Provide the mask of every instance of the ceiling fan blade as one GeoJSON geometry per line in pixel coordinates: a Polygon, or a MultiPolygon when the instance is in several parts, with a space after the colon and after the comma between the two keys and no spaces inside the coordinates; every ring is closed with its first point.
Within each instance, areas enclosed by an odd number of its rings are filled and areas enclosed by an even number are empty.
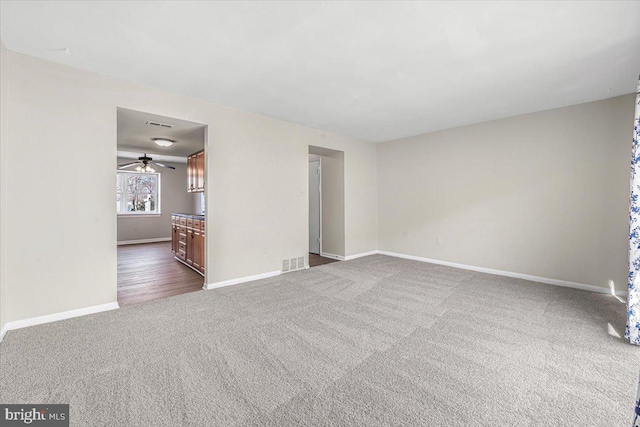
{"type": "Polygon", "coordinates": [[[175,167],[171,166],[156,162],[151,162],[156,165],[164,168],[175,169],[175,167]]]}
{"type": "Polygon", "coordinates": [[[135,162],[130,163],[119,165],[118,164],[118,169],[123,169],[128,168],[132,166],[140,164],[142,162],[137,161],[135,162]]]}

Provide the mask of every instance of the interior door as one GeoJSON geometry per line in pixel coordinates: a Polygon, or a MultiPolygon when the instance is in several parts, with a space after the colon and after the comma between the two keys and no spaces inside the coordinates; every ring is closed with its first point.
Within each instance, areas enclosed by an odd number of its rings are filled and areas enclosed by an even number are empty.
{"type": "Polygon", "coordinates": [[[318,158],[309,161],[309,253],[320,254],[321,250],[321,165],[321,160],[318,158]]]}

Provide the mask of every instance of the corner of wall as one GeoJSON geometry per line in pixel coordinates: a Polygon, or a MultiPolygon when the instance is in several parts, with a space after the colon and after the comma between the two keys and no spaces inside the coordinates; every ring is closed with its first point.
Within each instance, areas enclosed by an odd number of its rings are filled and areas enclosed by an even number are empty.
{"type": "Polygon", "coordinates": [[[6,197],[7,190],[6,186],[7,180],[6,174],[8,130],[8,104],[7,100],[8,96],[8,59],[7,50],[3,42],[0,39],[0,341],[2,340],[5,330],[5,326],[7,322],[6,310],[7,304],[6,297],[7,293],[6,266],[6,197]]]}

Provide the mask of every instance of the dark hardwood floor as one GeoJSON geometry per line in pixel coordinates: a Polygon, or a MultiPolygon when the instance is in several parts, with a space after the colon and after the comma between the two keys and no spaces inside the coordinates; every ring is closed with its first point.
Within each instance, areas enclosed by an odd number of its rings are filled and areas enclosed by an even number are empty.
{"type": "Polygon", "coordinates": [[[309,267],[313,267],[339,261],[334,259],[323,257],[317,254],[309,253],[309,267]]]}
{"type": "Polygon", "coordinates": [[[117,295],[119,305],[129,305],[180,294],[201,290],[205,279],[200,275],[186,266],[175,260],[171,248],[171,242],[160,242],[156,243],[118,246],[118,278],[117,295]]]}

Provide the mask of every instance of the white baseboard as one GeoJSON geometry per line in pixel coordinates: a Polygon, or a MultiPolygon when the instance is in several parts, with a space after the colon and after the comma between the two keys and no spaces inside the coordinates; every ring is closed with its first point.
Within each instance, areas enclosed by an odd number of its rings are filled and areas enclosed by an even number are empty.
{"type": "Polygon", "coordinates": [[[235,285],[258,280],[272,277],[280,275],[282,271],[274,271],[260,274],[233,279],[207,284],[202,289],[209,290],[229,286],[235,285]]]}
{"type": "Polygon", "coordinates": [[[337,260],[345,260],[345,257],[343,256],[338,255],[330,253],[325,252],[321,252],[320,255],[320,256],[337,260]]]}
{"type": "Polygon", "coordinates": [[[110,303],[93,306],[46,315],[14,321],[7,322],[0,333],[0,342],[4,337],[7,331],[53,322],[77,317],[120,308],[117,302],[110,303]]]}
{"type": "MultiPolygon", "coordinates": [[[[462,264],[409,255],[386,251],[378,251],[379,254],[423,262],[441,265],[468,270],[497,275],[527,280],[542,283],[558,286],[566,287],[595,292],[599,293],[614,294],[612,290],[607,288],[586,284],[531,275],[487,268],[462,264]]],[[[620,296],[627,296],[626,291],[615,291],[615,295],[620,296]]]]}
{"type": "Polygon", "coordinates": [[[367,256],[374,255],[380,253],[380,251],[376,250],[352,255],[347,255],[349,256],[344,257],[344,260],[351,260],[367,256]]]}
{"type": "Polygon", "coordinates": [[[162,237],[164,238],[160,238],[142,239],[136,240],[118,241],[117,244],[118,246],[123,245],[128,245],[139,244],[148,243],[163,242],[170,241],[173,239],[170,237],[162,237]]]}

